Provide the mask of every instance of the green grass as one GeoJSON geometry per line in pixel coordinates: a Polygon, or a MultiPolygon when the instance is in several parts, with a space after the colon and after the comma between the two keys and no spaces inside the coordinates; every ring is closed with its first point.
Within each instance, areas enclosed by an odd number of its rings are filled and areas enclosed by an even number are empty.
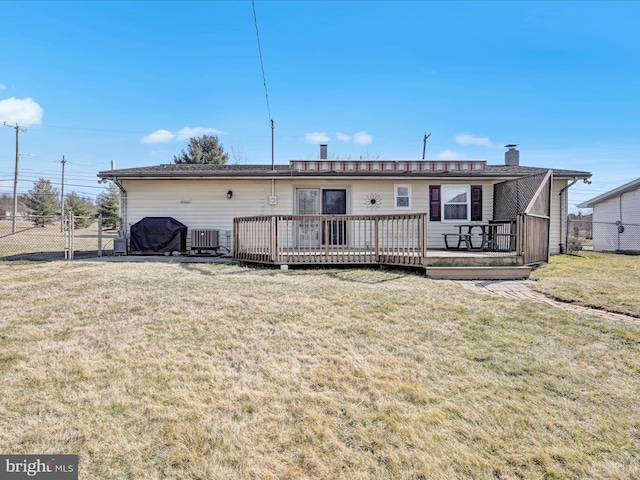
{"type": "Polygon", "coordinates": [[[581,256],[560,255],[551,257],[551,261],[533,272],[532,279],[537,281],[531,286],[536,290],[559,300],[633,316],[640,317],[640,256],[636,256],[590,252],[584,252],[581,256]]]}
{"type": "Polygon", "coordinates": [[[248,479],[311,479],[568,478],[623,479],[640,477],[639,325],[573,314],[545,305],[474,294],[450,282],[435,282],[407,272],[362,270],[291,270],[287,272],[205,264],[56,262],[47,264],[0,263],[0,386],[0,451],[7,453],[79,453],[81,479],[248,479]]]}

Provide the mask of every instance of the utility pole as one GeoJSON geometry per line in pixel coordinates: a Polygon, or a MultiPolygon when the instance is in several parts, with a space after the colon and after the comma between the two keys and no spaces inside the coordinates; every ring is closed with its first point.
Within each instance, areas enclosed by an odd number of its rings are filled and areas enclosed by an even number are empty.
{"type": "Polygon", "coordinates": [[[8,124],[4,121],[4,126],[15,129],[16,133],[15,161],[14,185],[13,196],[12,234],[16,234],[16,220],[18,200],[17,195],[18,178],[19,160],[19,132],[25,132],[28,130],[20,128],[18,124],[15,125],[15,127],[8,124]]]}
{"type": "Polygon", "coordinates": [[[274,122],[271,118],[270,122],[271,126],[271,157],[272,169],[274,172],[275,168],[274,145],[274,131],[275,127],[274,122]]]}
{"type": "Polygon", "coordinates": [[[61,232],[63,231],[64,219],[65,212],[64,205],[65,205],[64,198],[64,176],[66,160],[64,154],[61,161],[62,168],[61,187],[61,232]]]}
{"type": "Polygon", "coordinates": [[[422,158],[424,161],[426,153],[426,148],[427,140],[431,135],[431,131],[427,136],[426,131],[423,140],[423,149],[422,158]]]}

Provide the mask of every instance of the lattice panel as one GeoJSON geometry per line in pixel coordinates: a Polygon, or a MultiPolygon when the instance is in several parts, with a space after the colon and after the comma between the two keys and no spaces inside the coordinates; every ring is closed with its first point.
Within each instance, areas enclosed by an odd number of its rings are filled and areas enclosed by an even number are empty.
{"type": "MultiPolygon", "coordinates": [[[[546,177],[547,172],[539,174],[533,175],[519,179],[503,182],[495,185],[494,190],[494,195],[493,216],[494,220],[514,220],[520,214],[524,213],[534,196],[539,187],[546,177]]],[[[535,209],[543,211],[542,215],[548,215],[549,209],[549,200],[548,195],[544,194],[536,202],[540,201],[541,205],[536,205],[535,209]]],[[[545,188],[543,192],[549,192],[545,188]]]]}

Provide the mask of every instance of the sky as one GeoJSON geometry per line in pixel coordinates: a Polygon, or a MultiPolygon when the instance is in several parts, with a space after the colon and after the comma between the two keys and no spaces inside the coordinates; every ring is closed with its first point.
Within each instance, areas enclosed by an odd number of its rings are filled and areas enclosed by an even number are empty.
{"type": "Polygon", "coordinates": [[[428,134],[426,159],[476,159],[503,165],[505,144],[518,144],[521,165],[593,172],[591,185],[580,182],[570,189],[571,212],[580,203],[640,177],[640,1],[473,1],[331,0],[69,1],[0,1],[0,194],[13,194],[16,124],[27,132],[19,132],[19,193],[26,193],[41,176],[61,188],[61,159],[65,157],[65,191],[95,198],[105,186],[97,184],[96,172],[112,168],[127,168],[171,163],[193,136],[217,135],[234,164],[271,164],[272,132],[275,164],[319,157],[319,144],[327,143],[330,159],[376,158],[393,160],[422,159],[424,134],[428,134]]]}

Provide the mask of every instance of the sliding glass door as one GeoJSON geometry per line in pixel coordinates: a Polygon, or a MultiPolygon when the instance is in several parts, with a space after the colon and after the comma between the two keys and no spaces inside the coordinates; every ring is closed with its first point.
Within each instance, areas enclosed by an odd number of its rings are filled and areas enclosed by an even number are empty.
{"type": "MultiPolygon", "coordinates": [[[[296,191],[297,215],[343,215],[347,213],[347,198],[346,189],[298,188],[296,191]]],[[[299,221],[297,232],[297,239],[298,245],[313,247],[324,245],[342,245],[346,243],[346,222],[338,220],[332,220],[327,223],[312,219],[299,221]]]]}

